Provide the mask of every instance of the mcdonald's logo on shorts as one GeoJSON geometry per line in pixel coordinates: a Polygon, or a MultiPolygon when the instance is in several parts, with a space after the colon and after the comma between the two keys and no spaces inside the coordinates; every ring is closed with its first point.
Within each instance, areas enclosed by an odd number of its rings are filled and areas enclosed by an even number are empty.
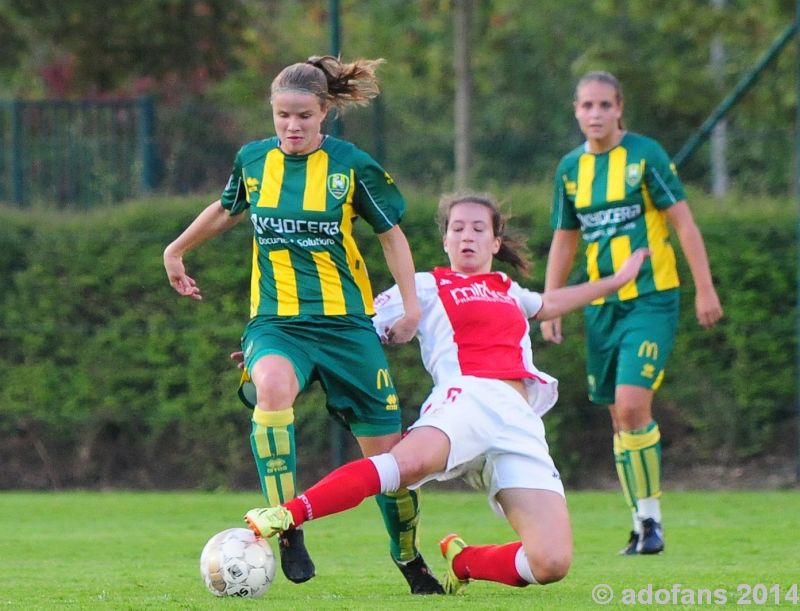
{"type": "Polygon", "coordinates": [[[379,391],[385,387],[389,387],[393,386],[389,372],[387,368],[381,368],[377,370],[376,379],[376,387],[379,391]]]}
{"type": "Polygon", "coordinates": [[[638,350],[638,354],[639,358],[644,357],[649,359],[658,360],[658,344],[655,342],[645,340],[641,343],[638,350]]]}

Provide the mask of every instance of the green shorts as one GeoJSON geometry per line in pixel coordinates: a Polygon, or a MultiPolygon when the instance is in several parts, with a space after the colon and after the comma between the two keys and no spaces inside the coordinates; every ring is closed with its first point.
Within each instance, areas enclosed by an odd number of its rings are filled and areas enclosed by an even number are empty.
{"type": "MultiPolygon", "coordinates": [[[[379,339],[368,317],[350,316],[296,316],[290,317],[256,316],[247,323],[242,339],[246,370],[250,371],[258,359],[271,353],[286,357],[293,365],[301,391],[318,379],[325,393],[328,411],[350,429],[355,436],[378,436],[401,431],[402,425],[398,398],[388,368],[388,364],[379,339]]],[[[249,389],[245,383],[239,393],[243,401],[252,407],[255,401],[255,393],[251,383],[249,389]]]]}
{"type": "Polygon", "coordinates": [[[678,288],[647,294],[628,301],[608,303],[584,308],[587,352],[587,377],[590,399],[593,403],[607,405],[615,403],[615,386],[622,384],[638,386],[655,390],[659,387],[663,378],[665,365],[673,347],[678,322],[680,294],[678,288]]]}

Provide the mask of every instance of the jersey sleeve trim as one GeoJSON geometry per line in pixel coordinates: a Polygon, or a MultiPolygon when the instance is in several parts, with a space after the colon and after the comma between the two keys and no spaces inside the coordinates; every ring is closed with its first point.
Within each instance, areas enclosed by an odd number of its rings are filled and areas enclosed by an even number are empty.
{"type": "Polygon", "coordinates": [[[654,177],[658,183],[663,192],[667,195],[672,205],[680,201],[673,192],[667,184],[656,168],[652,168],[652,172],[654,177]]]}
{"type": "Polygon", "coordinates": [[[366,184],[365,184],[363,180],[359,180],[359,182],[374,208],[377,210],[380,215],[389,226],[390,227],[384,231],[387,231],[392,228],[397,224],[392,222],[389,218],[380,207],[377,203],[366,184]]]}
{"type": "Polygon", "coordinates": [[[556,208],[554,212],[556,221],[554,225],[554,229],[562,229],[564,217],[563,218],[564,196],[564,180],[562,175],[558,179],[558,186],[556,192],[556,208]]]}

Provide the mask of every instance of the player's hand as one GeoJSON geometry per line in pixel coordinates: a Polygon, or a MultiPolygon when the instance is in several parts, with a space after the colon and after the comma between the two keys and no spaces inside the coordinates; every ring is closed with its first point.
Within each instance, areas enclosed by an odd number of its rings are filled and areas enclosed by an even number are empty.
{"type": "Polygon", "coordinates": [[[196,300],[202,300],[202,296],[199,287],[197,287],[195,280],[187,275],[183,264],[182,257],[170,254],[166,250],[163,257],[164,264],[170,284],[180,295],[189,297],[196,300]]]}
{"type": "Polygon", "coordinates": [[[383,343],[390,344],[401,344],[409,342],[414,338],[419,321],[419,317],[412,317],[405,315],[399,319],[389,328],[385,329],[383,343]]]}
{"type": "Polygon", "coordinates": [[[641,248],[634,251],[623,263],[619,270],[613,276],[616,285],[620,288],[632,280],[636,278],[645,259],[651,255],[650,250],[646,248],[641,248]]]}
{"type": "Polygon", "coordinates": [[[559,317],[540,322],[540,329],[543,339],[556,344],[560,344],[563,340],[561,318],[559,317]]]}
{"type": "Polygon", "coordinates": [[[713,287],[703,290],[698,290],[695,299],[696,316],[700,325],[705,328],[709,328],[715,325],[723,316],[723,310],[718,296],[715,289],[713,287]]]}
{"type": "Polygon", "coordinates": [[[244,363],[243,351],[237,351],[230,354],[230,359],[236,363],[238,369],[244,369],[245,364],[244,363]]]}

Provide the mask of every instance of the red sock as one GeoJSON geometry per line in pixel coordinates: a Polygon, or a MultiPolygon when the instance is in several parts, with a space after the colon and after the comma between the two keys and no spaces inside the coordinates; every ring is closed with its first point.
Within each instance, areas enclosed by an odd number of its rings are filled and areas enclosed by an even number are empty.
{"type": "Polygon", "coordinates": [[[296,527],[306,521],[354,508],[366,498],[380,493],[380,476],[372,460],[364,458],[347,464],[333,471],[302,494],[283,505],[292,513],[296,527]]]}
{"type": "Polygon", "coordinates": [[[463,578],[492,581],[514,586],[521,587],[529,585],[519,574],[516,568],[515,559],[517,552],[521,547],[522,543],[518,541],[502,545],[467,546],[455,557],[453,567],[457,576],[463,578]]]}

